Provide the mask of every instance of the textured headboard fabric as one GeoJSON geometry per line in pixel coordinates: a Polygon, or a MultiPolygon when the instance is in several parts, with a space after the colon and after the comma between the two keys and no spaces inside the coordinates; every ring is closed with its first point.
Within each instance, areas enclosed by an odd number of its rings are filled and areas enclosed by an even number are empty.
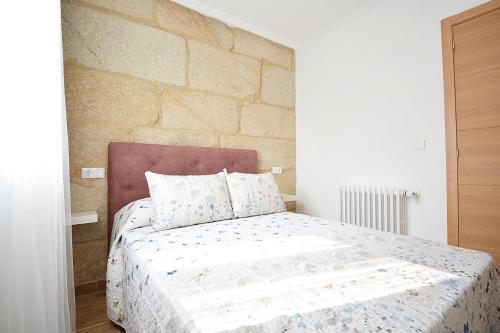
{"type": "Polygon", "coordinates": [[[257,173],[257,152],[253,150],[214,148],[177,146],[149,144],[121,143],[109,143],[108,148],[108,219],[107,223],[108,237],[108,245],[111,235],[114,216],[117,211],[130,202],[150,196],[144,172],[149,171],[172,175],[202,175],[220,172],[225,168],[230,172],[257,173]]]}

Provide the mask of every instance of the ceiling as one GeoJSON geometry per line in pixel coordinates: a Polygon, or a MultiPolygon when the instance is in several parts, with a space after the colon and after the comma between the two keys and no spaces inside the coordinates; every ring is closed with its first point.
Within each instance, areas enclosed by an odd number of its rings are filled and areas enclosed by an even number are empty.
{"type": "Polygon", "coordinates": [[[173,0],[178,3],[201,13],[218,19],[230,25],[239,27],[290,47],[297,48],[320,36],[346,19],[362,11],[369,9],[382,0],[173,0]]]}

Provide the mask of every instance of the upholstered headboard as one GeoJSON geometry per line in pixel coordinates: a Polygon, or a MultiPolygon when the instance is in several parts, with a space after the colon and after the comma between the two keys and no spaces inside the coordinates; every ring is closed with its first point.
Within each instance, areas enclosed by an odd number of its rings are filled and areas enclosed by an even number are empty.
{"type": "Polygon", "coordinates": [[[230,172],[257,173],[257,154],[255,150],[173,146],[149,144],[119,143],[110,143],[108,147],[108,218],[107,225],[109,242],[112,230],[114,216],[117,211],[130,202],[150,196],[144,172],[149,171],[165,174],[176,175],[194,175],[211,174],[220,172],[225,168],[230,172]]]}

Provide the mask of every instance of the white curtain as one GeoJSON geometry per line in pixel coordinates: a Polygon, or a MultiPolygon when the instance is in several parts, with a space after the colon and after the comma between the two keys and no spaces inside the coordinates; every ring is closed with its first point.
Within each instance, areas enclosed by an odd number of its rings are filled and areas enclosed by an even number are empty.
{"type": "Polygon", "coordinates": [[[69,199],[68,152],[62,69],[61,30],[59,1],[9,1],[0,5],[0,39],[1,43],[0,60],[1,67],[0,106],[0,333],[18,332],[74,332],[74,296],[69,199]]]}

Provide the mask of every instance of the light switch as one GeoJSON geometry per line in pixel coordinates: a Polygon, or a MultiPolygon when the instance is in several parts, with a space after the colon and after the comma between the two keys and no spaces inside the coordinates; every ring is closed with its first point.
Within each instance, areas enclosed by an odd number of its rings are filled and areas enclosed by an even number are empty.
{"type": "Polygon", "coordinates": [[[415,143],[415,150],[425,150],[426,143],[424,139],[420,139],[422,140],[417,140],[415,143]]]}
{"type": "Polygon", "coordinates": [[[105,168],[82,168],[81,171],[81,178],[90,178],[94,179],[101,178],[105,178],[105,168]]]}
{"type": "Polygon", "coordinates": [[[282,174],[282,167],[272,167],[272,174],[282,174]]]}

